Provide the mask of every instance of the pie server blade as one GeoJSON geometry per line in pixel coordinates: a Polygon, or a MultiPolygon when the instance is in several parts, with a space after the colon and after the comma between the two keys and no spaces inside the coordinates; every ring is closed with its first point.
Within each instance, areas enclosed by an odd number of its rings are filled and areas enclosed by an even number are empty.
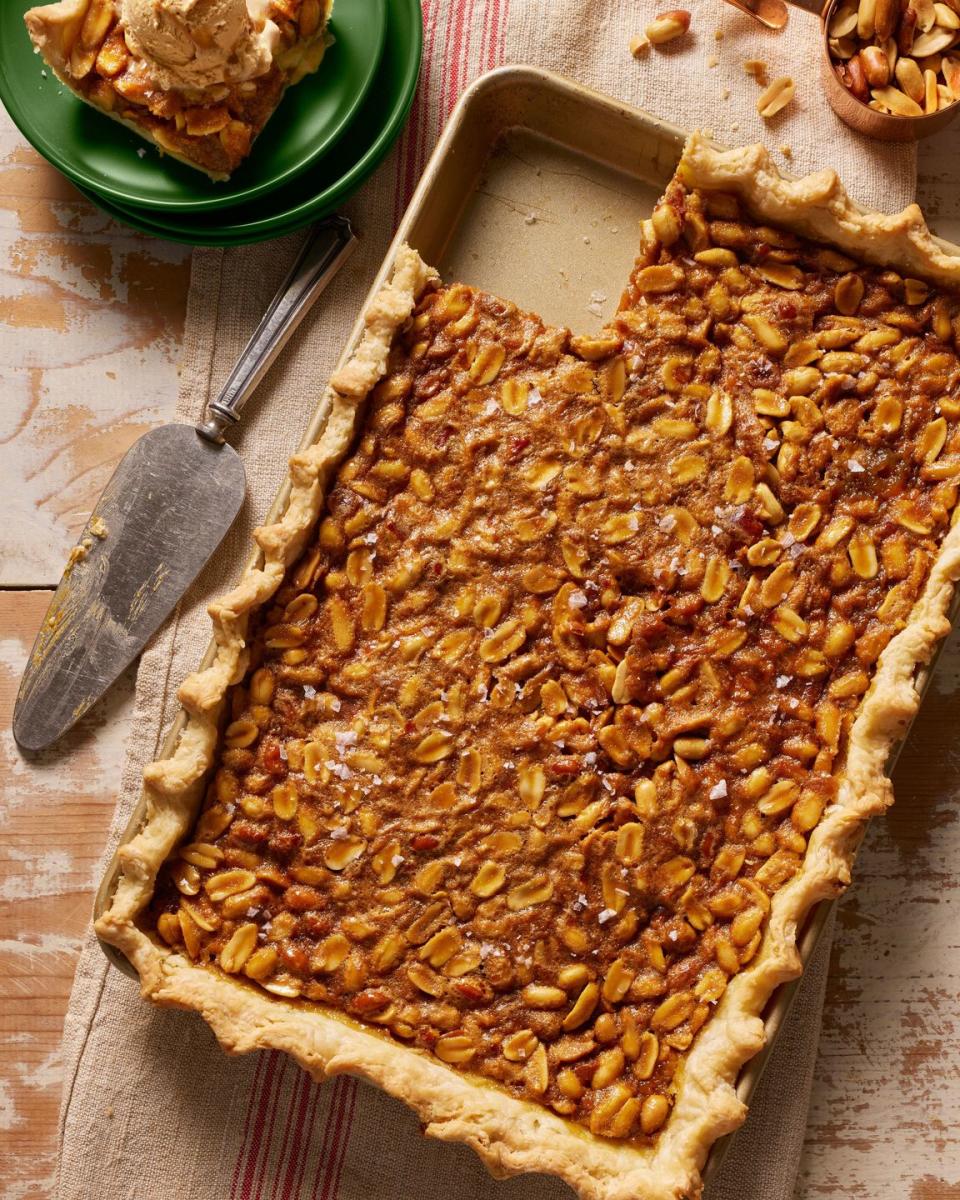
{"type": "Polygon", "coordinates": [[[229,445],[213,445],[189,425],[166,425],[146,434],[126,453],[99,500],[57,588],[29,658],[15,707],[13,731],[19,746],[35,751],[51,744],[92,706],[144,647],[219,545],[244,501],[245,473],[239,456],[229,445]]]}
{"type": "Polygon", "coordinates": [[[303,316],[357,243],[347,221],[336,216],[316,226],[218,398],[208,406],[208,419],[197,427],[181,424],[162,426],[141,437],[125,455],[100,498],[67,565],[29,657],[14,709],[13,732],[18,745],[34,752],[52,744],[82,717],[141,651],[216,550],[237,515],[245,496],[245,474],[239,454],[223,440],[223,431],[239,419],[240,410],[303,316]]]}

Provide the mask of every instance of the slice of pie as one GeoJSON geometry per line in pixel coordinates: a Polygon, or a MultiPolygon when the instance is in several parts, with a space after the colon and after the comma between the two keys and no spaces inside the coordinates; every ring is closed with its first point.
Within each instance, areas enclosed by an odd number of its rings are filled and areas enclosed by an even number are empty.
{"type": "Polygon", "coordinates": [[[695,1197],[709,1144],[745,1117],[733,1088],[740,1067],[763,1043],[762,1009],[774,986],[800,972],[794,937],[811,905],[843,888],[865,819],[891,802],[884,761],[918,704],[913,676],[947,630],[946,611],[960,567],[960,535],[953,527],[960,475],[960,262],[931,238],[916,207],[892,218],[856,209],[829,171],[791,183],[779,177],[762,147],[722,153],[695,136],[651,221],[616,319],[597,336],[578,336],[460,283],[445,288],[408,248],[368,315],[364,341],[328,390],[329,421],[321,442],[292,460],[292,498],[283,520],[258,532],[264,563],[212,609],[219,647],[215,665],[186,681],[180,694],[190,717],[174,756],[147,768],[148,824],[121,852],[125,875],[98,932],[130,957],[151,1000],[200,1010],[228,1049],[283,1048],[315,1074],[355,1071],[411,1103],[433,1136],[470,1143],[494,1172],[553,1171],[590,1200],[695,1197]]]}
{"type": "Polygon", "coordinates": [[[331,39],[326,29],[333,0],[60,0],[28,11],[24,16],[32,42],[56,74],[80,99],[126,125],[170,155],[218,180],[224,180],[240,165],[289,86],[316,70],[331,39]]]}

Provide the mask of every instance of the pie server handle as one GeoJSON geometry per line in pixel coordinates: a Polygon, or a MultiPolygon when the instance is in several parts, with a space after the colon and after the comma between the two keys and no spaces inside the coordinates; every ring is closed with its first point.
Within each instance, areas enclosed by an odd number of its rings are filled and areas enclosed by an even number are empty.
{"type": "Polygon", "coordinates": [[[210,441],[220,444],[226,430],[238,422],[244,405],[325,286],[356,247],[357,240],[347,219],[341,216],[332,216],[316,224],[293,265],[216,399],[208,403],[206,419],[196,426],[197,432],[210,441]]]}

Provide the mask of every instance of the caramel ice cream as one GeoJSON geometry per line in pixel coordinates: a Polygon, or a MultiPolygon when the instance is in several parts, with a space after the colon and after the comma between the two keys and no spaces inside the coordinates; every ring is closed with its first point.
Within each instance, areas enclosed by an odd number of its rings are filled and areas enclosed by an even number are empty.
{"type": "Polygon", "coordinates": [[[121,19],[129,48],[139,56],[160,87],[166,90],[201,90],[221,84],[251,79],[266,73],[273,62],[279,34],[275,24],[258,13],[254,15],[246,0],[121,0],[121,19]]]}

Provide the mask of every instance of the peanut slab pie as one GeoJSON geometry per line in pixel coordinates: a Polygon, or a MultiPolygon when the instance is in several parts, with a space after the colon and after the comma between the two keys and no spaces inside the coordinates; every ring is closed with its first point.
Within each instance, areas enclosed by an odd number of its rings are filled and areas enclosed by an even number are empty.
{"type": "Polygon", "coordinates": [[[292,497],[282,521],[257,532],[264,563],[212,609],[219,649],[214,664],[182,685],[189,719],[173,756],[147,768],[148,823],[120,852],[125,874],[98,932],[130,957],[151,1000],[201,1010],[227,1049],[284,1048],[317,1076],[351,1070],[409,1102],[434,1137],[469,1142],[494,1172],[553,1171],[590,1200],[695,1197],[709,1144],[745,1117],[733,1088],[740,1065],[763,1044],[762,1008],[775,985],[800,973],[794,934],[813,903],[842,889],[865,819],[892,799],[883,763],[918,703],[913,676],[948,628],[945,613],[960,566],[953,516],[960,473],[960,269],[911,208],[892,218],[860,211],[828,171],[793,182],[781,179],[761,147],[721,153],[695,135],[651,220],[616,319],[597,336],[578,336],[465,285],[446,286],[406,247],[371,310],[359,349],[329,385],[327,432],[292,461],[292,497]]]}
{"type": "Polygon", "coordinates": [[[24,17],[33,44],[61,81],[86,103],[126,125],[170,155],[220,181],[229,177],[249,153],[253,143],[278,105],[286,88],[317,69],[331,39],[326,28],[333,0],[60,0],[28,11],[24,17]]]}

